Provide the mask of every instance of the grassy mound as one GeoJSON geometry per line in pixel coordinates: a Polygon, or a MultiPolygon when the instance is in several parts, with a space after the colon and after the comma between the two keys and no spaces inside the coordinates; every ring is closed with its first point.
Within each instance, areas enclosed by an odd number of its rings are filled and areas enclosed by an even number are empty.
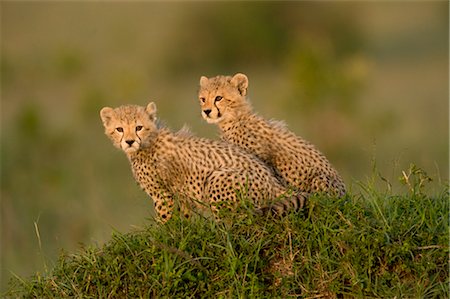
{"type": "Polygon", "coordinates": [[[107,244],[100,247],[83,248],[77,254],[62,254],[52,271],[43,275],[37,274],[27,279],[15,278],[6,296],[48,298],[59,297],[108,298],[168,297],[173,298],[220,298],[251,297],[266,298],[295,296],[306,298],[353,296],[360,297],[410,297],[443,298],[449,293],[448,188],[444,187],[440,194],[433,196],[424,195],[415,185],[403,195],[381,194],[367,188],[361,193],[338,199],[314,196],[302,213],[289,215],[282,219],[270,219],[252,214],[245,210],[227,215],[219,222],[198,216],[188,220],[176,217],[164,225],[151,222],[141,231],[125,234],[115,233],[107,244]]]}

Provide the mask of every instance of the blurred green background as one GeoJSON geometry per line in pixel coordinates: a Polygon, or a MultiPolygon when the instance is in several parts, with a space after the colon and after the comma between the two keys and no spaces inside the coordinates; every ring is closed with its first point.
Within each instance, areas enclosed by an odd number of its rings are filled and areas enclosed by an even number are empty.
{"type": "Polygon", "coordinates": [[[402,170],[414,163],[428,172],[437,184],[448,179],[448,99],[449,61],[448,2],[235,2],[1,2],[1,285],[3,290],[12,274],[28,275],[52,266],[60,250],[76,251],[80,245],[106,242],[114,230],[125,232],[140,226],[152,215],[151,202],[135,183],[125,155],[114,148],[103,132],[99,111],[103,106],[115,106],[126,103],[145,104],[151,99],[157,103],[160,117],[176,130],[186,122],[198,136],[217,138],[216,127],[205,123],[201,118],[196,94],[200,77],[244,72],[250,79],[249,95],[256,110],[265,117],[285,120],[292,130],[315,144],[335,165],[354,192],[358,191],[358,182],[372,176],[374,162],[379,172],[389,180],[396,181],[402,170]]]}

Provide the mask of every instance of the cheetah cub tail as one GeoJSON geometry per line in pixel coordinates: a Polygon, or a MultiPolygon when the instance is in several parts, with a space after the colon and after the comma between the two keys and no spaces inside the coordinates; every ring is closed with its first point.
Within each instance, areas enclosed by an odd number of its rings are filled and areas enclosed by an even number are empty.
{"type": "Polygon", "coordinates": [[[281,217],[286,216],[289,212],[294,211],[300,211],[306,206],[308,197],[311,195],[305,192],[297,192],[281,200],[275,201],[270,204],[270,205],[262,207],[256,211],[260,215],[272,215],[277,217],[281,217]]]}

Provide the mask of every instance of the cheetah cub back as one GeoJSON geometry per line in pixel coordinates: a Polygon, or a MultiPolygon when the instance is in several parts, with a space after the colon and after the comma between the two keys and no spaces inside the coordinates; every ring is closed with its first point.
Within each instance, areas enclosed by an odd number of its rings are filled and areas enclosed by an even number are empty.
{"type": "Polygon", "coordinates": [[[333,195],[341,196],[345,194],[345,186],[339,175],[322,153],[311,144],[287,129],[284,123],[271,120],[266,120],[254,113],[250,103],[246,98],[248,86],[248,78],[243,74],[239,73],[233,76],[217,76],[212,78],[200,77],[199,98],[202,116],[208,123],[217,124],[220,130],[222,139],[233,144],[237,145],[254,154],[275,170],[289,185],[298,190],[309,193],[326,193],[333,195]]]}
{"type": "Polygon", "coordinates": [[[131,105],[122,106],[114,109],[107,107],[103,108],[100,113],[105,129],[105,133],[112,141],[115,146],[125,152],[131,164],[132,171],[136,180],[145,192],[153,199],[156,213],[163,222],[170,218],[175,205],[175,201],[179,199],[179,205],[187,217],[191,209],[203,209],[210,207],[213,212],[224,206],[228,208],[233,208],[242,196],[251,200],[258,209],[263,212],[268,210],[280,214],[289,209],[301,208],[304,203],[304,199],[301,194],[293,196],[289,196],[286,189],[278,180],[267,166],[254,156],[235,146],[225,143],[196,137],[188,133],[183,129],[175,133],[164,127],[158,125],[156,114],[156,105],[152,102],[146,107],[131,105]],[[279,197],[287,197],[282,201],[275,201],[279,197]]]}

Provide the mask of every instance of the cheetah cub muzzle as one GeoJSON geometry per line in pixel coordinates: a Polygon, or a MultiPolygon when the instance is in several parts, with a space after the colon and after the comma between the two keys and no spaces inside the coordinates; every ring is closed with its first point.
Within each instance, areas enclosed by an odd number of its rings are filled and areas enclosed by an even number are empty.
{"type": "Polygon", "coordinates": [[[199,138],[194,136],[184,129],[177,132],[173,132],[166,128],[158,125],[156,113],[156,106],[153,102],[144,107],[133,105],[122,106],[114,109],[106,107],[101,110],[100,115],[105,129],[105,133],[111,140],[115,146],[125,152],[130,162],[134,177],[143,190],[153,199],[155,210],[162,222],[167,221],[171,216],[175,206],[179,206],[187,218],[191,209],[206,210],[216,212],[222,207],[233,209],[241,198],[249,199],[259,212],[272,212],[276,214],[282,214],[292,209],[296,210],[303,207],[305,199],[301,194],[290,195],[288,191],[275,176],[271,169],[257,158],[238,147],[228,143],[199,138]]]}
{"type": "Polygon", "coordinates": [[[275,170],[276,174],[282,178],[288,185],[297,190],[308,193],[325,193],[335,196],[341,196],[345,194],[345,185],[337,172],[323,154],[310,143],[299,137],[289,130],[284,123],[271,120],[266,120],[254,113],[250,103],[246,97],[248,88],[248,77],[239,73],[233,76],[218,76],[211,78],[201,77],[198,95],[200,103],[202,116],[207,122],[218,125],[223,140],[236,145],[255,155],[275,170]]]}

